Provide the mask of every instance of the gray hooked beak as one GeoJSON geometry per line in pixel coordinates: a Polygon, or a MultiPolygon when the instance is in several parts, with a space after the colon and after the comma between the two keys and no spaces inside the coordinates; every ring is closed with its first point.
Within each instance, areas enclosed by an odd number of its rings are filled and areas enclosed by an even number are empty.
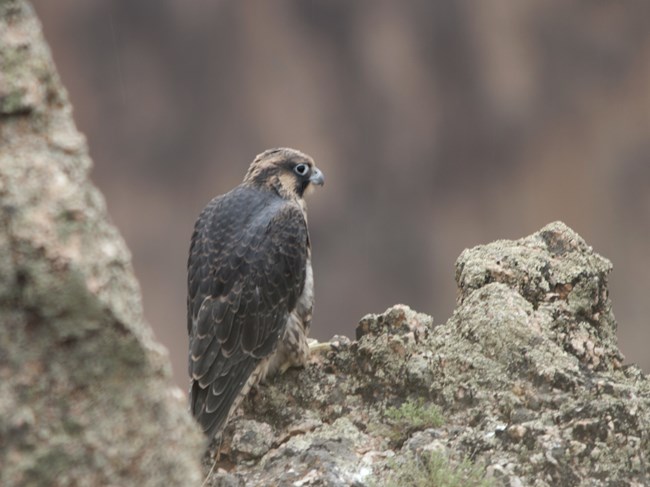
{"type": "Polygon", "coordinates": [[[311,175],[309,179],[310,183],[321,186],[324,185],[324,177],[323,173],[316,167],[314,167],[313,166],[311,175]]]}

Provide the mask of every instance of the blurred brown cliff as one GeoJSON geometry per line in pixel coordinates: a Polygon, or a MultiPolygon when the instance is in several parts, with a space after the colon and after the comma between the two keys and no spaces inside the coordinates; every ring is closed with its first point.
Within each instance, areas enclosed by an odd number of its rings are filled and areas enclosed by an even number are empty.
{"type": "Polygon", "coordinates": [[[455,306],[454,261],[464,248],[497,239],[525,235],[556,219],[565,221],[615,264],[610,283],[620,342],[627,359],[649,370],[650,262],[650,4],[645,0],[618,2],[511,0],[415,2],[369,1],[128,1],[36,0],[35,4],[63,80],[69,90],[79,128],[87,135],[95,165],[93,178],[106,196],[110,213],[127,240],[143,290],[145,313],[163,343],[170,349],[178,382],[186,385],[185,265],[189,238],[195,217],[208,200],[238,184],[254,155],[271,146],[292,146],[311,154],[326,174],[327,185],[310,199],[310,213],[317,301],[313,335],[322,340],[336,333],[351,336],[359,317],[401,301],[444,322],[455,306]]]}

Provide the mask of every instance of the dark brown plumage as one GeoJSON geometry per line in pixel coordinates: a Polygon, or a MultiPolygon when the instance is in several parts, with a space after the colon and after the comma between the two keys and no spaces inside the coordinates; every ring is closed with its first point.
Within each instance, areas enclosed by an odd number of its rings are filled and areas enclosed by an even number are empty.
{"type": "Polygon", "coordinates": [[[258,155],[250,166],[243,183],[229,192],[213,199],[201,213],[196,223],[192,237],[188,263],[188,312],[190,395],[190,410],[211,440],[220,434],[228,419],[251,387],[269,374],[305,364],[309,354],[306,336],[310,325],[313,305],[313,283],[304,195],[311,186],[323,184],[323,177],[309,156],[293,149],[273,149],[258,155]]]}

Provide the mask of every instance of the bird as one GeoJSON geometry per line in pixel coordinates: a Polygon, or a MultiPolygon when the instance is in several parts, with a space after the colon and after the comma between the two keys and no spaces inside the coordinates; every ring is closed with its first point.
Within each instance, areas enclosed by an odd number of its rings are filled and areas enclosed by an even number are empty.
{"type": "Polygon", "coordinates": [[[314,303],[313,274],[311,262],[311,245],[307,222],[305,197],[313,188],[324,184],[324,176],[311,157],[295,149],[278,148],[267,150],[256,156],[250,165],[241,184],[230,191],[211,200],[198,216],[192,233],[188,261],[187,323],[189,340],[190,410],[210,442],[219,441],[227,422],[251,388],[272,375],[285,372],[288,368],[306,366],[310,353],[307,335],[311,324],[314,303]]]}

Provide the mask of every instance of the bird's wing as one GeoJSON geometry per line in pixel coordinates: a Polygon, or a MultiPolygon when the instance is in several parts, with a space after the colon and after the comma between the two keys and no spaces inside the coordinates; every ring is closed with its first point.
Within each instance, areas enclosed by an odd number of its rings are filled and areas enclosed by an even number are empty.
{"type": "Polygon", "coordinates": [[[306,223],[299,208],[283,201],[255,201],[254,195],[231,195],[207,208],[198,220],[193,237],[188,265],[188,324],[190,335],[189,371],[192,378],[191,405],[193,413],[207,434],[219,431],[227,419],[231,407],[260,360],[274,351],[289,312],[294,308],[303,287],[307,254],[307,234],[306,223]]]}

